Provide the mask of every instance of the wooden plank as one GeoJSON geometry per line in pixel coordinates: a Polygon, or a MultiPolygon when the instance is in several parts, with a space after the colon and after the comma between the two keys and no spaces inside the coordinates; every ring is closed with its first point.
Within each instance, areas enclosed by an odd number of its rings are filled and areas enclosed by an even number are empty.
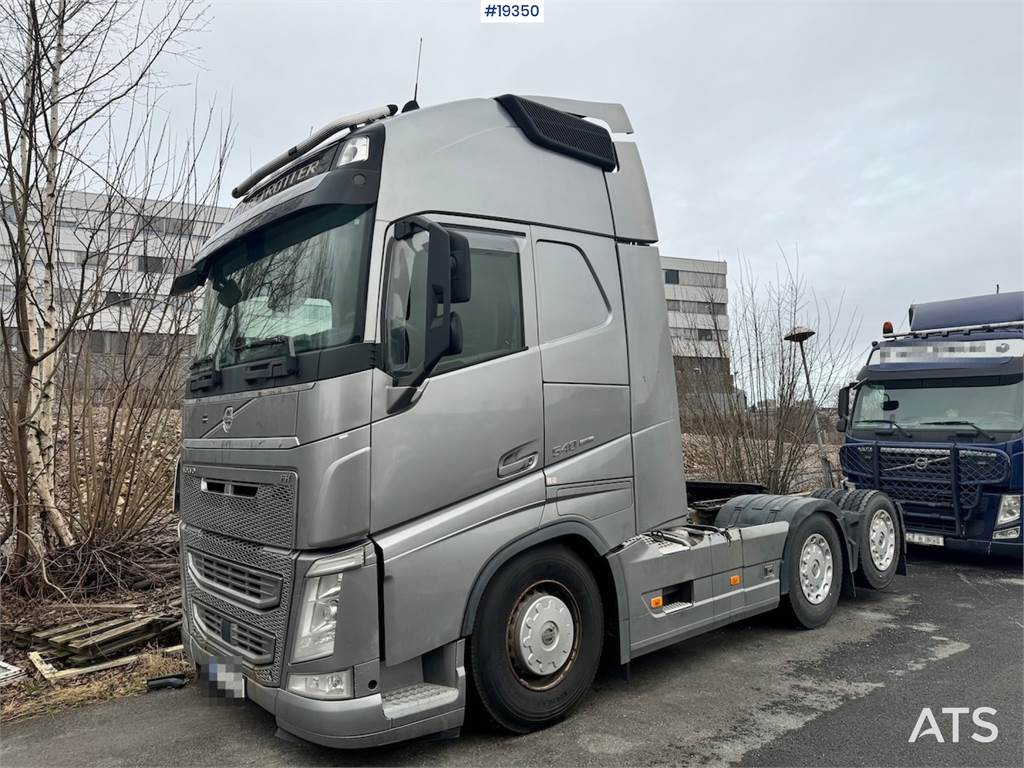
{"type": "Polygon", "coordinates": [[[35,640],[45,642],[49,637],[70,631],[74,628],[87,626],[90,622],[82,621],[75,621],[31,632],[30,637],[35,640]]]}
{"type": "Polygon", "coordinates": [[[93,637],[100,633],[132,622],[131,618],[119,617],[88,624],[87,626],[80,628],[58,635],[49,637],[47,641],[50,645],[61,646],[69,646],[71,642],[93,637]]]}
{"type": "Polygon", "coordinates": [[[114,653],[134,645],[152,640],[171,630],[180,626],[180,620],[172,624],[152,628],[147,631],[138,632],[111,643],[106,643],[101,647],[83,649],[68,659],[74,663],[79,663],[103,657],[108,657],[114,653]]]}
{"type": "MultiPolygon", "coordinates": [[[[53,682],[91,673],[127,665],[139,659],[143,654],[135,654],[117,659],[86,667],[73,668],[58,670],[40,660],[38,665],[30,652],[30,658],[43,675],[48,681],[53,682]],[[48,671],[44,671],[43,667],[48,668],[48,671]]],[[[156,649],[155,653],[169,654],[182,651],[184,646],[180,644],[175,646],[163,649],[156,649]]]]}
{"type": "Polygon", "coordinates": [[[91,646],[100,647],[106,642],[119,639],[145,627],[154,621],[156,617],[150,616],[142,619],[126,622],[119,620],[95,627],[96,632],[88,635],[79,635],[75,638],[61,643],[73,651],[80,651],[84,648],[91,646]]]}
{"type": "Polygon", "coordinates": [[[42,658],[39,652],[32,651],[28,655],[29,659],[35,667],[46,680],[51,681],[55,678],[58,670],[51,665],[42,658]]]}

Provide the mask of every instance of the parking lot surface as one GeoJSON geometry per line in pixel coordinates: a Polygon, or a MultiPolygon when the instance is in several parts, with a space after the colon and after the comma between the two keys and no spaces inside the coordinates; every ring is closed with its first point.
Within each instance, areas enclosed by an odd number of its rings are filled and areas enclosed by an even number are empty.
{"type": "Polygon", "coordinates": [[[735,625],[634,661],[628,681],[617,669],[603,670],[582,707],[560,725],[522,737],[502,736],[477,723],[466,727],[460,740],[414,742],[372,751],[343,752],[277,739],[273,718],[252,704],[209,703],[204,684],[115,701],[3,726],[0,760],[4,766],[237,765],[662,765],[1022,765],[1024,586],[1020,562],[912,549],[910,577],[900,577],[887,593],[860,591],[856,599],[844,599],[828,626],[811,632],[793,630],[773,616],[735,625]],[[999,737],[989,743],[976,742],[970,716],[962,718],[958,743],[953,743],[950,716],[941,714],[942,707],[992,707],[999,737]],[[923,707],[931,707],[945,738],[941,744],[932,735],[908,742],[923,707]]]}

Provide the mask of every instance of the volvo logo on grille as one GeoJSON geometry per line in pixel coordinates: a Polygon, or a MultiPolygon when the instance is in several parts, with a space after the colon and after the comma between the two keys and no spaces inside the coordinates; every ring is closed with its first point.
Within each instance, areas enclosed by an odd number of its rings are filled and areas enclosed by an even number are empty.
{"type": "Polygon", "coordinates": [[[922,470],[926,469],[931,462],[927,457],[921,456],[915,458],[913,464],[914,468],[918,470],[922,470]]]}
{"type": "Polygon", "coordinates": [[[222,419],[222,425],[225,432],[229,432],[233,423],[234,415],[234,410],[232,406],[227,406],[224,411],[222,419]]]}

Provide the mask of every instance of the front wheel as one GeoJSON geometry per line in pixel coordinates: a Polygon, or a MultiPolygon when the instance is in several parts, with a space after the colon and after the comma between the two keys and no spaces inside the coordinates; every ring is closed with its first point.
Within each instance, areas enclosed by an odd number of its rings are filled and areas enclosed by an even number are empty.
{"type": "Polygon", "coordinates": [[[825,514],[817,512],[804,519],[796,528],[792,536],[785,566],[788,578],[788,610],[799,626],[810,629],[824,625],[832,615],[839,598],[843,569],[843,555],[839,538],[834,527],[825,514]]]}
{"type": "Polygon", "coordinates": [[[554,723],[574,708],[590,688],[600,662],[604,629],[602,601],[598,585],[587,564],[570,550],[560,546],[547,546],[522,554],[502,568],[487,587],[478,610],[470,644],[470,664],[475,693],[490,716],[500,726],[514,733],[525,733],[554,723]]]}

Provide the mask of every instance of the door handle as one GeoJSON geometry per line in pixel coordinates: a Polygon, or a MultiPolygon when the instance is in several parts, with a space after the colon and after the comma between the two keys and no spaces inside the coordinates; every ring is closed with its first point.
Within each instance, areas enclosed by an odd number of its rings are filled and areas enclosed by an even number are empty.
{"type": "Polygon", "coordinates": [[[502,478],[507,477],[533,469],[537,465],[538,453],[535,451],[525,456],[519,456],[520,447],[506,454],[500,459],[497,470],[497,477],[502,478]]]}

